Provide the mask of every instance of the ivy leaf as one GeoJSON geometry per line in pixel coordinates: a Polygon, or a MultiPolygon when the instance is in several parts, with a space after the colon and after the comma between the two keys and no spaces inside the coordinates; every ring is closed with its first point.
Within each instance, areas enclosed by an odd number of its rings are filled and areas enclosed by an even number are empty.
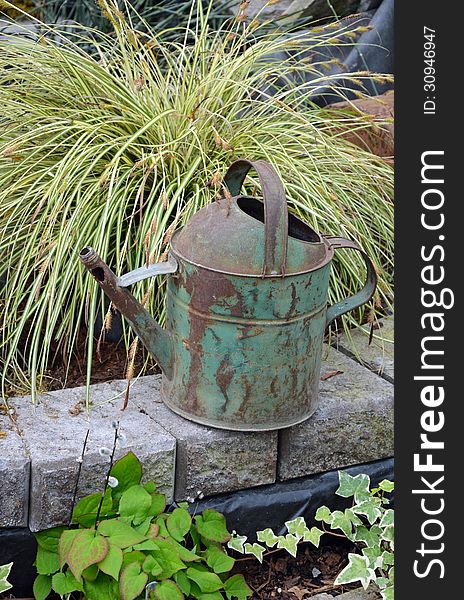
{"type": "MultiPolygon", "coordinates": [[[[80,500],[73,509],[72,522],[80,525],[86,528],[90,528],[95,526],[96,517],[102,496],[101,492],[84,497],[80,500]]],[[[100,516],[104,517],[110,514],[112,510],[112,503],[111,490],[109,487],[105,493],[100,512],[100,516]]]]}
{"type": "Polygon", "coordinates": [[[252,591],[244,579],[243,575],[234,575],[226,580],[224,584],[224,590],[228,599],[228,600],[232,600],[232,598],[236,598],[239,600],[246,600],[252,593],[252,591]]]}
{"type": "Polygon", "coordinates": [[[123,522],[118,519],[111,519],[100,522],[97,529],[100,534],[108,538],[109,543],[122,549],[141,543],[146,537],[139,533],[128,524],[123,522]]]}
{"type": "Polygon", "coordinates": [[[352,511],[357,514],[361,514],[366,516],[370,524],[373,524],[377,519],[381,517],[382,513],[381,508],[381,501],[379,498],[371,497],[353,506],[352,511]]]}
{"type": "Polygon", "coordinates": [[[315,520],[321,521],[327,524],[331,525],[333,521],[333,517],[332,513],[328,507],[326,506],[322,506],[317,509],[315,516],[315,520]]]}
{"type": "Polygon", "coordinates": [[[387,510],[386,509],[379,524],[379,526],[383,528],[388,527],[394,524],[394,510],[390,509],[387,510]]]}
{"type": "Polygon", "coordinates": [[[311,542],[315,547],[319,547],[320,539],[324,533],[325,532],[316,527],[312,527],[310,531],[309,529],[305,534],[303,538],[303,541],[307,542],[311,542]]]}
{"type": "Polygon", "coordinates": [[[394,541],[394,527],[393,525],[384,528],[381,536],[383,540],[384,540],[391,543],[393,549],[394,541]]]}
{"type": "Polygon", "coordinates": [[[88,567],[103,560],[107,554],[109,549],[109,545],[107,539],[94,530],[84,529],[78,531],[72,542],[67,555],[67,562],[75,578],[80,582],[82,572],[88,567]]]}
{"type": "Polygon", "coordinates": [[[367,547],[362,549],[362,554],[368,558],[369,563],[369,567],[375,570],[376,569],[382,566],[382,560],[381,556],[382,554],[382,550],[379,545],[378,547],[367,547]]]}
{"type": "Polygon", "coordinates": [[[170,534],[175,540],[179,541],[183,541],[185,535],[189,532],[192,522],[191,517],[187,510],[178,508],[177,508],[171,513],[170,513],[166,521],[166,525],[168,530],[170,534]]]}
{"type": "Polygon", "coordinates": [[[304,517],[298,517],[290,521],[285,522],[285,526],[286,526],[289,533],[295,535],[300,539],[304,537],[308,530],[304,517]]]}
{"type": "Polygon", "coordinates": [[[118,481],[118,485],[113,490],[113,497],[117,500],[119,499],[124,491],[135,485],[140,484],[142,473],[142,466],[139,460],[133,452],[129,451],[127,454],[116,462],[111,469],[110,476],[115,477],[118,481]]]}
{"type": "Polygon", "coordinates": [[[394,565],[394,554],[390,552],[386,551],[385,550],[382,554],[381,559],[382,557],[382,562],[381,567],[385,569],[386,571],[386,567],[394,565]]]}
{"type": "Polygon", "coordinates": [[[63,531],[59,541],[58,547],[58,551],[60,566],[61,570],[67,561],[67,555],[75,536],[79,533],[80,529],[75,529],[73,530],[67,530],[63,531]]]}
{"type": "Polygon", "coordinates": [[[229,556],[223,551],[216,548],[209,548],[206,553],[206,561],[208,566],[216,573],[226,573],[230,571],[233,567],[235,563],[235,559],[229,556]]]}
{"type": "Polygon", "coordinates": [[[142,523],[147,517],[151,507],[152,501],[151,495],[139,485],[135,485],[125,490],[121,497],[119,505],[119,512],[121,517],[125,517],[136,525],[142,523]]]}
{"type": "Polygon", "coordinates": [[[355,500],[357,503],[370,496],[370,477],[365,474],[359,474],[353,477],[344,471],[339,471],[339,486],[335,493],[340,496],[347,498],[354,496],[355,500]]]}
{"type": "Polygon", "coordinates": [[[381,483],[380,481],[379,488],[382,490],[388,493],[390,493],[394,491],[394,482],[387,480],[383,480],[381,483]]]}
{"type": "Polygon", "coordinates": [[[170,580],[166,580],[158,584],[155,588],[154,597],[159,600],[184,600],[184,595],[178,585],[174,581],[170,580]]]}
{"type": "Polygon", "coordinates": [[[375,571],[369,567],[369,559],[365,556],[352,553],[348,553],[349,564],[340,572],[335,581],[335,585],[340,585],[360,581],[364,589],[368,587],[370,582],[376,579],[375,571]]]}
{"type": "Polygon", "coordinates": [[[142,571],[140,563],[136,562],[132,562],[124,568],[120,575],[119,588],[122,600],[135,600],[144,590],[148,579],[148,575],[142,571]]]}
{"type": "Polygon", "coordinates": [[[254,555],[261,564],[263,560],[263,553],[265,552],[265,548],[259,544],[255,543],[254,544],[246,543],[244,545],[244,551],[248,554],[254,555]]]}
{"type": "Polygon", "coordinates": [[[38,545],[49,552],[58,553],[58,549],[59,541],[60,537],[64,530],[64,527],[57,527],[55,528],[49,529],[34,534],[34,536],[37,541],[38,545]]]}
{"type": "Polygon", "coordinates": [[[201,570],[197,567],[189,567],[186,572],[187,577],[196,583],[199,587],[202,592],[209,593],[217,591],[223,587],[223,583],[217,574],[206,571],[201,570]]]}
{"type": "Polygon", "coordinates": [[[112,545],[110,541],[110,544],[108,552],[104,559],[98,563],[99,569],[104,573],[112,577],[116,580],[118,580],[120,570],[122,565],[123,557],[123,553],[120,547],[116,545],[112,545]]]}
{"type": "MultiPolygon", "coordinates": [[[[51,593],[52,585],[52,577],[49,575],[38,575],[35,580],[33,586],[33,592],[35,600],[46,600],[51,593]]],[[[0,590],[3,592],[10,588],[2,588],[1,586],[3,579],[0,579],[0,590]]],[[[9,583],[10,587],[12,587],[9,583]]]]}
{"type": "Polygon", "coordinates": [[[355,538],[354,536],[355,541],[360,541],[364,542],[367,546],[372,548],[380,546],[380,538],[383,531],[377,526],[373,526],[369,528],[361,526],[356,529],[355,538]]]}
{"type": "Polygon", "coordinates": [[[191,588],[191,584],[185,572],[186,571],[180,570],[182,571],[178,571],[174,576],[174,579],[178,585],[185,596],[190,597],[191,588]]]}
{"type": "Polygon", "coordinates": [[[58,595],[63,596],[70,593],[74,591],[78,591],[82,592],[84,591],[82,583],[78,582],[76,578],[73,575],[71,571],[66,571],[65,573],[61,572],[54,574],[52,580],[52,585],[53,589],[58,595]]]}
{"type": "Polygon", "coordinates": [[[295,558],[297,554],[297,549],[299,538],[291,534],[287,534],[286,536],[280,536],[278,541],[277,548],[281,548],[287,550],[295,558]]]}
{"type": "MultiPolygon", "coordinates": [[[[247,536],[235,536],[230,539],[227,545],[230,549],[234,550],[239,553],[244,554],[244,544],[247,540],[247,536]]],[[[265,530],[262,532],[258,532],[258,541],[265,541],[264,539],[260,539],[260,533],[264,533],[269,530],[265,530]]]]}
{"type": "Polygon", "coordinates": [[[394,587],[395,586],[391,585],[381,590],[381,595],[383,600],[394,600],[394,587]]]}
{"type": "MultiPolygon", "coordinates": [[[[277,544],[279,537],[275,535],[272,529],[266,528],[265,530],[257,532],[257,540],[266,544],[268,548],[273,548],[277,544]]],[[[244,541],[247,539],[245,536],[244,541]]],[[[230,548],[230,542],[229,545],[230,548]]]]}
{"type": "Polygon", "coordinates": [[[38,546],[37,554],[36,559],[36,569],[38,574],[45,575],[49,575],[59,571],[60,567],[59,557],[57,553],[46,550],[41,546],[38,546]]]}
{"type": "Polygon", "coordinates": [[[334,529],[338,529],[342,530],[345,535],[351,540],[353,534],[352,529],[352,523],[351,512],[348,508],[345,512],[338,511],[334,511],[332,515],[332,520],[331,527],[334,529]]]}
{"type": "Polygon", "coordinates": [[[225,516],[213,509],[205,509],[202,514],[195,517],[198,533],[208,540],[216,542],[224,543],[230,540],[231,536],[227,530],[226,521],[225,516]]]}

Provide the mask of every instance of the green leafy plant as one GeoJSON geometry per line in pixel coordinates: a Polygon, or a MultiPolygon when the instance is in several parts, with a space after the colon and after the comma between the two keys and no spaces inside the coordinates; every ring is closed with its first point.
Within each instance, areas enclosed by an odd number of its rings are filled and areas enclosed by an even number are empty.
{"type": "Polygon", "coordinates": [[[4,565],[0,566],[0,593],[2,593],[6,591],[12,587],[12,586],[7,580],[8,577],[10,573],[13,564],[11,561],[11,563],[4,565]]]}
{"type": "MultiPolygon", "coordinates": [[[[355,238],[376,263],[380,278],[375,307],[389,301],[392,294],[393,231],[393,171],[390,162],[359,149],[343,137],[345,131],[355,132],[375,126],[370,117],[331,112],[313,105],[311,97],[333,85],[343,97],[343,81],[354,80],[358,85],[371,76],[383,81],[387,76],[363,74],[326,74],[331,62],[319,55],[319,47],[353,44],[353,28],[328,26],[287,35],[276,30],[259,35],[260,25],[235,20],[215,31],[209,24],[209,11],[197,0],[187,27],[159,34],[147,24],[143,31],[134,27],[130,18],[119,10],[113,0],[101,0],[113,32],[106,34],[84,28],[69,33],[50,26],[38,42],[22,38],[0,41],[0,247],[3,259],[0,268],[0,358],[4,395],[23,387],[34,395],[47,385],[50,365],[59,355],[68,369],[84,333],[86,337],[88,382],[96,341],[106,330],[96,326],[97,315],[107,325],[113,312],[103,307],[101,292],[79,264],[78,250],[90,244],[118,274],[164,258],[174,229],[185,224],[196,211],[222,193],[221,177],[231,162],[240,157],[269,160],[274,166],[285,184],[289,208],[320,232],[355,238]]],[[[364,285],[364,264],[354,253],[342,252],[335,258],[329,301],[339,300],[364,285]]],[[[156,278],[134,285],[133,292],[160,321],[164,318],[164,283],[156,278]]],[[[259,194],[259,181],[251,177],[246,184],[249,194],[259,194]]],[[[123,325],[127,348],[131,342],[130,331],[123,325]]]]}
{"type": "Polygon", "coordinates": [[[166,497],[158,492],[153,481],[141,484],[142,466],[134,454],[130,452],[111,467],[105,492],[83,497],[74,508],[72,518],[73,527],[54,528],[36,534],[38,545],[36,567],[38,574],[34,584],[35,600],[45,600],[53,590],[57,595],[96,600],[132,600],[145,598],[145,589],[149,590],[149,597],[159,600],[181,600],[191,598],[199,600],[246,599],[252,594],[242,575],[229,575],[235,560],[228,555],[224,545],[231,537],[227,529],[225,517],[217,511],[209,509],[192,518],[185,503],[180,504],[170,512],[166,512],[166,497]]]}
{"type": "Polygon", "coordinates": [[[353,498],[353,505],[349,509],[331,511],[328,507],[322,506],[316,511],[315,520],[322,522],[322,528],[314,527],[308,529],[304,517],[298,517],[285,523],[288,533],[284,535],[275,535],[270,528],[257,532],[258,543],[250,544],[245,536],[234,534],[227,544],[229,548],[239,553],[253,555],[261,562],[265,553],[270,549],[283,549],[296,557],[299,543],[308,541],[318,548],[323,533],[342,535],[356,545],[358,552],[348,554],[349,563],[338,575],[334,583],[340,585],[359,581],[366,590],[372,581],[377,585],[384,600],[394,600],[394,510],[388,507],[389,501],[386,495],[394,491],[394,483],[384,479],[377,488],[370,489],[370,477],[365,474],[359,474],[354,477],[345,472],[339,471],[339,485],[336,494],[345,498],[353,498]]]}

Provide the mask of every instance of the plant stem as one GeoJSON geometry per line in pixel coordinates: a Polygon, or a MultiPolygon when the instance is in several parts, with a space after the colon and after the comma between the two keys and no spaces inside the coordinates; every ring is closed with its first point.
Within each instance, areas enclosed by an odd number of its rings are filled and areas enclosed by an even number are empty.
{"type": "Polygon", "coordinates": [[[89,437],[90,429],[87,429],[86,435],[84,441],[81,456],[79,460],[78,471],[72,499],[70,516],[69,521],[69,528],[72,524],[72,517],[75,504],[76,500],[81,473],[83,461],[87,445],[88,437],[89,437]]]}
{"type": "Polygon", "coordinates": [[[99,504],[97,511],[94,528],[96,529],[98,524],[101,511],[103,503],[106,493],[108,487],[109,479],[112,467],[113,467],[115,451],[118,438],[119,430],[119,420],[116,425],[115,430],[112,451],[110,458],[110,462],[106,477],[103,492],[99,504]]]}

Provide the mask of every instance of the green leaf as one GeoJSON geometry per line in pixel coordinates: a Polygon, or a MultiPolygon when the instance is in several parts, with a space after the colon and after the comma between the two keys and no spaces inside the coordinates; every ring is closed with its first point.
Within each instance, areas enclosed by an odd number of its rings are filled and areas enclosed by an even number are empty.
{"type": "Polygon", "coordinates": [[[157,576],[162,573],[162,568],[156,560],[153,555],[147,556],[142,565],[143,571],[156,577],[157,576]]]}
{"type": "Polygon", "coordinates": [[[366,516],[370,524],[372,524],[382,515],[381,504],[381,499],[374,497],[369,497],[369,498],[352,507],[352,511],[357,514],[361,514],[366,516]]]}
{"type": "Polygon", "coordinates": [[[343,512],[337,510],[333,512],[332,517],[333,517],[331,525],[332,529],[338,529],[342,530],[345,535],[350,539],[352,536],[352,522],[351,515],[347,511],[343,512]]]}
{"type": "Polygon", "coordinates": [[[340,496],[347,498],[354,496],[356,503],[370,496],[370,477],[365,474],[359,474],[353,477],[344,471],[339,471],[339,486],[335,493],[340,496]]]}
{"type": "Polygon", "coordinates": [[[147,536],[149,530],[152,523],[152,518],[153,517],[149,516],[141,523],[133,527],[135,531],[139,533],[144,536],[147,536]]]}
{"type": "MultiPolygon", "coordinates": [[[[244,544],[247,540],[247,536],[241,536],[237,535],[232,537],[227,544],[228,547],[233,550],[242,554],[244,553],[244,544]]],[[[257,536],[259,541],[265,542],[265,539],[260,539],[260,534],[264,535],[266,531],[273,531],[269,529],[262,532],[258,532],[257,536]]],[[[275,542],[277,544],[277,538],[275,542]]]]}
{"type": "Polygon", "coordinates": [[[229,556],[223,551],[216,548],[211,548],[206,551],[206,561],[208,566],[216,573],[226,573],[230,571],[233,567],[235,563],[235,559],[229,556]]]}
{"type": "Polygon", "coordinates": [[[245,553],[253,555],[261,564],[263,559],[263,555],[265,551],[264,547],[257,543],[249,544],[251,543],[245,543],[244,545],[244,549],[245,553]]]}
{"type": "Polygon", "coordinates": [[[135,545],[133,548],[134,550],[149,551],[157,550],[158,547],[157,547],[156,543],[152,540],[144,540],[144,541],[140,543],[135,545]]]}
{"type": "Polygon", "coordinates": [[[394,600],[394,587],[395,586],[391,585],[381,590],[381,595],[383,600],[394,600]]]}
{"type": "Polygon", "coordinates": [[[375,571],[369,567],[369,560],[366,556],[362,556],[358,554],[348,553],[349,564],[340,572],[335,581],[335,585],[340,585],[360,581],[365,590],[367,588],[370,582],[376,579],[375,571]]]}
{"type": "Polygon", "coordinates": [[[143,486],[143,487],[148,493],[153,494],[156,492],[156,485],[154,481],[147,481],[143,486]]]}
{"type": "Polygon", "coordinates": [[[294,557],[296,557],[297,553],[299,539],[296,535],[288,534],[285,536],[279,536],[279,540],[277,546],[279,548],[285,549],[289,553],[294,557]]]}
{"type": "MultiPolygon", "coordinates": [[[[74,508],[72,518],[72,522],[80,525],[86,528],[90,528],[95,526],[96,517],[102,494],[100,493],[96,493],[83,498],[78,502],[74,508]]],[[[104,517],[110,514],[112,509],[112,503],[111,490],[109,487],[105,494],[99,516],[104,517]]]]}
{"type": "MultiPolygon", "coordinates": [[[[273,548],[277,543],[279,538],[274,533],[272,529],[268,528],[261,531],[257,532],[257,537],[258,541],[265,543],[269,548],[273,548]]],[[[243,540],[246,541],[247,537],[244,537],[243,540]]],[[[233,540],[228,544],[231,548],[230,544],[233,540]]],[[[240,537],[235,538],[240,540],[240,537]]],[[[243,546],[243,541],[241,545],[243,546]]]]}
{"type": "Polygon", "coordinates": [[[169,537],[169,533],[166,526],[165,517],[161,516],[156,519],[155,523],[159,526],[159,533],[158,535],[162,537],[167,538],[169,537]]]}
{"type": "MultiPolygon", "coordinates": [[[[201,560],[199,556],[192,551],[186,548],[180,544],[175,540],[171,538],[167,538],[166,540],[176,551],[180,559],[185,562],[196,562],[201,560]]],[[[155,537],[155,543],[157,543],[157,539],[155,537]]]]}
{"type": "Polygon", "coordinates": [[[108,538],[110,544],[123,549],[130,546],[133,546],[143,541],[146,537],[136,531],[129,525],[118,519],[111,519],[100,522],[98,526],[98,532],[102,535],[108,538]]]}
{"type": "Polygon", "coordinates": [[[141,565],[137,562],[133,562],[126,566],[122,571],[119,584],[119,588],[122,600],[135,600],[144,590],[149,576],[141,570],[141,565]]]}
{"type": "Polygon", "coordinates": [[[119,512],[121,516],[131,520],[136,525],[142,523],[148,516],[151,507],[152,499],[149,493],[137,484],[125,490],[121,497],[119,505],[119,512]]]}
{"type": "Polygon", "coordinates": [[[170,580],[165,580],[167,581],[163,581],[156,586],[154,594],[155,598],[159,600],[184,600],[184,595],[178,585],[174,581],[170,580]]]}
{"type": "Polygon", "coordinates": [[[243,575],[234,575],[225,581],[224,585],[224,589],[227,597],[230,600],[233,598],[237,598],[239,600],[246,600],[252,593],[252,591],[244,579],[243,575]]]}
{"type": "Polygon", "coordinates": [[[38,574],[49,575],[59,571],[60,567],[59,557],[57,553],[46,550],[41,546],[38,546],[37,554],[36,559],[36,567],[38,574]]]}
{"type": "Polygon", "coordinates": [[[183,561],[181,561],[177,552],[169,542],[158,538],[155,542],[158,548],[153,554],[154,557],[162,568],[162,573],[158,574],[160,579],[168,579],[175,573],[180,570],[185,568],[186,566],[183,561]]]}
{"type": "Polygon", "coordinates": [[[382,556],[382,550],[379,545],[376,547],[367,547],[362,549],[362,554],[368,558],[369,562],[369,567],[375,570],[381,566],[382,562],[381,554],[382,556]]]}
{"type": "Polygon", "coordinates": [[[392,525],[394,525],[394,510],[392,509],[388,509],[387,511],[386,509],[379,524],[380,527],[385,528],[383,527],[388,527],[392,525]]]}
{"type": "Polygon", "coordinates": [[[197,529],[201,536],[202,536],[208,540],[217,542],[224,543],[230,540],[231,536],[227,530],[226,521],[225,516],[213,509],[206,509],[203,513],[195,518],[197,529]]]}
{"type": "MultiPolygon", "coordinates": [[[[148,514],[152,517],[158,516],[160,514],[165,510],[166,506],[166,498],[164,494],[160,494],[153,493],[151,496],[151,506],[148,514]]],[[[183,509],[178,509],[181,510],[183,509]]]]}
{"type": "Polygon", "coordinates": [[[111,544],[111,541],[108,552],[104,559],[98,563],[99,569],[104,573],[112,577],[116,580],[118,580],[119,574],[122,564],[123,558],[123,554],[121,549],[119,546],[111,544]]]}
{"type": "MultiPolygon", "coordinates": [[[[38,575],[35,580],[33,586],[33,591],[35,600],[45,600],[50,595],[52,588],[52,577],[49,575],[38,575]]],[[[10,588],[6,588],[5,590],[1,590],[2,592],[10,588]]]]}
{"type": "Polygon", "coordinates": [[[117,582],[102,573],[100,573],[95,581],[84,581],[85,600],[116,600],[120,598],[118,586],[117,582]]]}
{"type": "Polygon", "coordinates": [[[71,572],[69,570],[64,573],[63,572],[57,573],[53,576],[52,581],[52,585],[53,589],[58,595],[63,596],[70,593],[74,591],[84,591],[82,583],[78,582],[71,572]]]}
{"type": "Polygon", "coordinates": [[[59,541],[61,535],[65,529],[62,527],[58,527],[49,529],[34,534],[39,546],[48,551],[54,553],[58,553],[58,549],[59,541]]]}
{"type": "Polygon", "coordinates": [[[113,497],[117,500],[121,497],[122,493],[131,487],[140,484],[142,473],[142,466],[139,460],[131,450],[127,454],[116,462],[111,469],[110,475],[118,480],[118,485],[113,490],[113,497]]]}
{"type": "Polygon", "coordinates": [[[174,539],[181,542],[189,531],[192,523],[191,517],[187,510],[178,508],[177,508],[171,513],[170,513],[166,521],[166,525],[168,530],[170,534],[174,539]]]}
{"type": "Polygon", "coordinates": [[[189,567],[186,572],[188,578],[195,582],[199,587],[202,592],[209,593],[217,591],[223,587],[223,583],[219,577],[214,573],[207,571],[199,570],[198,567],[189,567]]]}
{"type": "Polygon", "coordinates": [[[380,482],[379,487],[382,490],[388,493],[390,493],[394,491],[394,482],[388,480],[384,480],[380,482]]]}
{"type": "Polygon", "coordinates": [[[184,595],[188,597],[190,596],[191,588],[191,584],[184,570],[181,570],[174,574],[174,579],[180,588],[184,595]]]}
{"type": "Polygon", "coordinates": [[[332,513],[329,508],[325,506],[322,506],[317,509],[315,516],[315,520],[321,521],[327,524],[331,525],[333,521],[333,517],[332,513]]]}
{"type": "Polygon", "coordinates": [[[325,532],[316,527],[313,527],[304,535],[303,540],[305,542],[311,542],[314,546],[319,547],[320,539],[324,533],[325,532]]]}
{"type": "Polygon", "coordinates": [[[103,560],[107,554],[109,549],[109,545],[107,539],[94,530],[83,529],[79,531],[72,542],[67,555],[67,562],[75,578],[80,582],[82,573],[85,569],[91,565],[99,562],[103,560]]]}
{"type": "Polygon", "coordinates": [[[380,546],[380,538],[382,531],[380,527],[376,526],[372,526],[369,528],[362,526],[356,528],[354,540],[363,542],[369,547],[376,547],[380,546]]]}
{"type": "Polygon", "coordinates": [[[385,550],[382,554],[381,559],[382,557],[382,562],[381,567],[385,569],[385,570],[390,566],[394,565],[395,560],[394,553],[386,551],[385,550]]]}
{"type": "Polygon", "coordinates": [[[64,530],[59,540],[58,548],[58,552],[61,570],[67,561],[67,556],[73,540],[75,536],[79,533],[80,529],[76,529],[72,530],[64,530]]]}
{"type": "Polygon", "coordinates": [[[86,580],[93,581],[97,578],[99,571],[97,564],[93,564],[83,570],[82,575],[82,577],[86,580]]]}
{"type": "Polygon", "coordinates": [[[388,526],[383,529],[381,537],[385,540],[389,542],[392,546],[393,548],[394,540],[394,526],[388,526]]]}
{"type": "Polygon", "coordinates": [[[217,592],[209,593],[199,593],[197,596],[198,600],[223,600],[223,595],[218,590],[217,592]]]}
{"type": "Polygon", "coordinates": [[[125,568],[129,564],[133,562],[138,562],[142,565],[146,557],[144,553],[140,551],[134,551],[125,550],[123,553],[123,559],[122,568],[125,568]]]}

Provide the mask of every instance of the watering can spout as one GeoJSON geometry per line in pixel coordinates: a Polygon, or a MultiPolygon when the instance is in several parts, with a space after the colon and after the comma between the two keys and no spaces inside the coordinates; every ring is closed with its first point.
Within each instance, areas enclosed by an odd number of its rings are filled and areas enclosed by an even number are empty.
{"type": "Polygon", "coordinates": [[[134,331],[146,347],[155,358],[162,371],[168,379],[172,378],[174,358],[174,352],[171,334],[160,326],[156,321],[128,290],[127,286],[152,276],[161,274],[174,273],[177,269],[177,262],[174,257],[170,257],[168,261],[134,270],[118,278],[92,247],[84,247],[79,254],[80,260],[92,275],[111,302],[128,321],[134,331]]]}

